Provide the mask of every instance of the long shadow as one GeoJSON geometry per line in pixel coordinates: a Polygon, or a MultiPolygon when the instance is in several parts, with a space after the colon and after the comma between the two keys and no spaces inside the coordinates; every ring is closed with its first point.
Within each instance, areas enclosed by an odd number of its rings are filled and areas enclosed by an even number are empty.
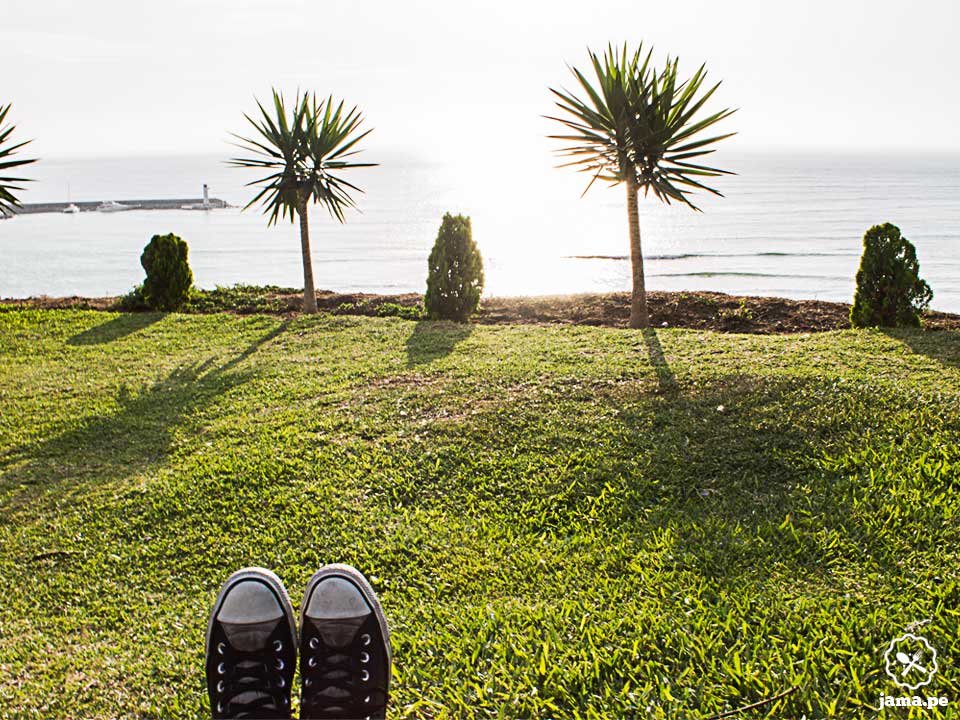
{"type": "MultiPolygon", "coordinates": [[[[76,486],[120,480],[163,463],[169,455],[176,433],[201,409],[232,389],[249,381],[256,374],[248,369],[237,370],[236,366],[287,328],[285,321],[222,363],[214,357],[180,366],[153,384],[137,389],[122,386],[116,393],[116,408],[107,414],[84,417],[68,430],[52,437],[18,446],[0,456],[0,489],[6,492],[18,485],[25,487],[24,493],[13,492],[15,504],[28,501],[37,494],[30,487],[41,493],[66,493],[76,486]]],[[[10,509],[8,500],[3,503],[10,509]]]]}
{"type": "Polygon", "coordinates": [[[810,433],[779,418],[784,408],[793,406],[791,398],[803,396],[802,383],[786,380],[764,381],[756,376],[728,376],[702,384],[695,390],[659,395],[639,404],[628,400],[619,414],[631,446],[630,453],[644,453],[656,469],[656,476],[645,492],[640,490],[646,483],[635,486],[634,499],[644,504],[651,500],[670,514],[681,512],[739,521],[746,518],[752,526],[782,512],[783,503],[806,468],[797,459],[810,454],[810,433]]]}
{"type": "Polygon", "coordinates": [[[160,313],[125,313],[100,325],[90,328],[71,337],[67,341],[68,345],[81,346],[88,346],[109,343],[127,336],[145,328],[163,319],[164,315],[160,313]]]}
{"type": "Polygon", "coordinates": [[[240,353],[219,368],[219,372],[224,372],[234,367],[252,355],[263,346],[285,332],[289,327],[291,323],[291,319],[285,319],[272,330],[262,336],[249,345],[244,351],[240,353]]]}
{"type": "Polygon", "coordinates": [[[881,330],[889,337],[906,345],[914,352],[935,360],[947,367],[960,368],[960,330],[929,330],[885,328],[881,330]]]}
{"type": "Polygon", "coordinates": [[[451,353],[457,344],[469,336],[473,330],[473,326],[469,324],[461,324],[443,321],[420,321],[415,326],[413,331],[406,341],[407,367],[412,367],[423,364],[427,364],[447,356],[451,353]]]}
{"type": "MultiPolygon", "coordinates": [[[[692,570],[706,577],[739,577],[759,569],[788,568],[800,578],[812,573],[826,577],[832,561],[811,527],[792,535],[791,525],[812,517],[821,533],[843,539],[844,548],[861,544],[865,526],[851,516],[849,481],[826,470],[822,462],[826,453],[844,454],[842,448],[862,448],[863,439],[877,429],[877,415],[862,411],[864,400],[858,389],[837,390],[826,406],[821,380],[802,378],[771,378],[745,374],[720,377],[673,394],[616,401],[624,431],[624,446],[600,476],[623,476],[622,507],[616,521],[641,536],[654,531],[672,548],[666,555],[677,569],[692,570]],[[644,457],[643,471],[638,474],[631,459],[644,457]]],[[[894,573],[899,560],[895,550],[873,545],[871,560],[894,573]]]]}
{"type": "MultiPolygon", "coordinates": [[[[458,507],[484,498],[520,529],[557,536],[576,536],[588,516],[598,531],[629,538],[641,545],[655,538],[671,547],[662,560],[707,577],[737,578],[761,568],[787,567],[801,576],[828,568],[810,530],[793,540],[784,518],[816,517],[823,530],[848,539],[859,530],[851,527],[848,488],[819,464],[824,451],[859,442],[870,420],[853,412],[863,400],[856,387],[837,396],[826,412],[817,412],[824,402],[822,380],[803,378],[774,378],[745,374],[700,378],[700,382],[680,385],[664,360],[658,373],[662,386],[652,389],[636,382],[606,387],[562,385],[563,400],[552,401],[550,414],[536,394],[515,396],[501,404],[484,406],[470,416],[468,433],[459,425],[432,435],[435,462],[410,474],[383,458],[396,480],[391,495],[414,507],[458,507]],[[461,462],[469,454],[469,472],[466,477],[461,462]],[[601,437],[601,448],[584,450],[601,437]]],[[[893,565],[897,558],[875,549],[873,561],[893,565]]],[[[652,356],[659,344],[651,332],[652,356]]],[[[490,395],[509,395],[487,387],[490,395]]]]}
{"type": "Polygon", "coordinates": [[[656,331],[650,327],[641,331],[647,351],[648,358],[656,374],[661,392],[672,394],[678,392],[678,384],[674,374],[666,360],[656,331]]]}

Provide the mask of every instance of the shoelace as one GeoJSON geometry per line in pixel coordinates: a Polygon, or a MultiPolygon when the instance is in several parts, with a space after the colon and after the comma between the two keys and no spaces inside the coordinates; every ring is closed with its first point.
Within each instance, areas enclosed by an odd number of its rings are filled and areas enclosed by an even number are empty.
{"type": "Polygon", "coordinates": [[[354,712],[349,717],[369,717],[383,710],[378,699],[383,693],[373,686],[365,686],[372,677],[368,666],[371,658],[368,649],[372,637],[367,633],[362,633],[349,647],[329,647],[318,637],[311,637],[307,644],[309,653],[305,661],[303,682],[306,689],[302,710],[308,710],[312,716],[329,712],[331,717],[342,717],[345,711],[354,712]],[[355,658],[360,666],[358,671],[353,662],[355,658]]]}
{"type": "Polygon", "coordinates": [[[286,695],[283,691],[286,683],[280,672],[284,667],[283,660],[278,657],[265,663],[263,650],[239,651],[222,643],[218,647],[224,659],[217,665],[217,674],[222,677],[217,684],[218,703],[216,709],[218,713],[225,713],[234,718],[289,718],[286,695]],[[257,693],[249,700],[241,702],[237,699],[245,693],[257,693]]]}

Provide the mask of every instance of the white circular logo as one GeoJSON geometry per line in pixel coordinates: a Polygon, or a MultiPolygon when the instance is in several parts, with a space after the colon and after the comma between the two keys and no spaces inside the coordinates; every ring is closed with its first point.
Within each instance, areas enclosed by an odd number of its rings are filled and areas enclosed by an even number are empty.
{"type": "Polygon", "coordinates": [[[924,637],[906,633],[892,641],[884,654],[886,674],[900,687],[915,690],[930,683],[938,669],[936,651],[924,637]]]}

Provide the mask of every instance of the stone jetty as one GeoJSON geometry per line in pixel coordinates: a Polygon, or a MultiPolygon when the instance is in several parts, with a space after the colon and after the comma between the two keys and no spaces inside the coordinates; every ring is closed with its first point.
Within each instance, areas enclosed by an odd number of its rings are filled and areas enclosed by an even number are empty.
{"type": "MultiPolygon", "coordinates": [[[[190,209],[203,209],[204,198],[189,198],[187,199],[146,199],[122,200],[117,202],[132,209],[141,210],[172,210],[181,209],[185,206],[194,206],[190,209]]],[[[78,201],[71,203],[66,202],[46,203],[28,203],[15,210],[16,214],[61,213],[72,204],[78,207],[82,213],[96,211],[101,204],[97,201],[91,202],[82,202],[78,201]]],[[[215,198],[209,198],[208,203],[209,209],[219,209],[230,207],[226,201],[215,198]]]]}

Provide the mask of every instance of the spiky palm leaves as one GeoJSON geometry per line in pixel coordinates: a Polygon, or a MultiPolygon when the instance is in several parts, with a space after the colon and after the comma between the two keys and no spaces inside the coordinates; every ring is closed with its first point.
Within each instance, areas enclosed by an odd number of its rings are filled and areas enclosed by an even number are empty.
{"type": "MultiPolygon", "coordinates": [[[[15,129],[13,125],[4,125],[5,119],[12,105],[0,106],[0,173],[6,174],[7,170],[35,162],[35,159],[11,159],[19,149],[26,145],[31,141],[25,141],[8,146],[11,136],[15,129]]],[[[13,214],[15,208],[20,207],[20,202],[13,193],[24,189],[15,183],[28,182],[27,178],[0,176],[0,215],[8,216],[13,214]]]]}
{"type": "Polygon", "coordinates": [[[350,191],[363,192],[359,188],[335,174],[346,169],[372,166],[372,163],[359,163],[348,159],[360,152],[354,148],[371,130],[356,134],[363,119],[356,107],[346,112],[343,101],[336,105],[332,97],[318,103],[315,94],[298,94],[289,113],[282,95],[273,90],[273,113],[257,102],[261,115],[258,120],[245,116],[258,133],[256,140],[235,135],[241,142],[238,146],[255,156],[230,159],[229,164],[235,167],[251,168],[271,172],[267,176],[251,182],[249,186],[262,186],[257,195],[247,204],[246,209],[261,201],[270,226],[282,218],[289,218],[292,223],[299,215],[304,269],[304,311],[317,311],[309,243],[308,206],[316,201],[326,207],[331,216],[341,222],[345,221],[344,210],[356,206],[350,191]]]}
{"type": "Polygon", "coordinates": [[[695,190],[704,190],[717,195],[721,194],[699,180],[731,173],[690,161],[715,151],[707,147],[735,133],[699,139],[693,137],[732,114],[734,110],[724,109],[696,122],[694,118],[718,87],[719,83],[700,94],[707,73],[702,65],[688,81],[678,82],[678,62],[668,58],[664,68],[656,71],[650,64],[652,50],[644,56],[642,44],[631,56],[625,45],[619,54],[610,46],[601,60],[594,52],[589,52],[596,79],[596,87],[576,68],[570,68],[586,96],[584,101],[568,91],[551,89],[566,117],[552,119],[562,123],[569,132],[550,137],[574,143],[558,152],[573,159],[563,166],[574,166],[592,176],[584,194],[599,179],[615,184],[626,182],[633,268],[632,327],[646,327],[648,321],[636,192],[641,188],[665,202],[679,201],[696,210],[688,195],[695,190]]]}

